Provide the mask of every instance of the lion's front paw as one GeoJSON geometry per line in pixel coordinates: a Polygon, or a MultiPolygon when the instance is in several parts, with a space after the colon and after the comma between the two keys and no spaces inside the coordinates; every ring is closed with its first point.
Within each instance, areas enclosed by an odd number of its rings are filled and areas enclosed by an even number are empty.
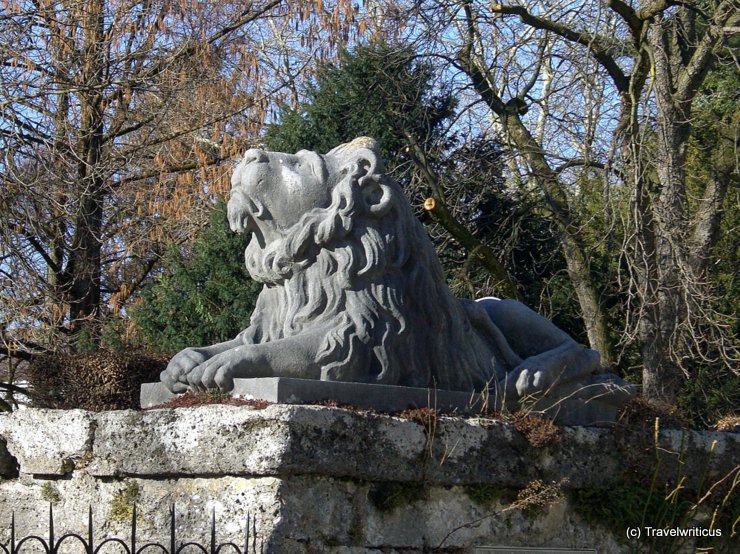
{"type": "Polygon", "coordinates": [[[185,392],[188,388],[188,376],[193,370],[204,362],[207,358],[205,354],[197,349],[193,348],[186,348],[173,357],[166,368],[160,375],[160,379],[171,392],[176,393],[180,393],[185,392]]]}
{"type": "Polygon", "coordinates": [[[237,376],[238,369],[246,362],[241,349],[237,348],[216,355],[199,365],[188,373],[187,378],[188,385],[191,389],[200,391],[213,390],[229,391],[233,389],[234,385],[233,379],[237,376]]]}

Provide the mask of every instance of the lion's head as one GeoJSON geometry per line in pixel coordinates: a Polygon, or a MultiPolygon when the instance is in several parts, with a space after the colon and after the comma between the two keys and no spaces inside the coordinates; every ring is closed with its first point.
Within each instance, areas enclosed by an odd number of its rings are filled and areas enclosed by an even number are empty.
{"type": "Polygon", "coordinates": [[[480,389],[493,378],[499,378],[505,373],[504,357],[475,322],[475,305],[456,300],[448,289],[435,251],[398,185],[385,174],[376,142],[362,137],[322,155],[302,150],[295,155],[255,150],[248,151],[234,172],[228,214],[233,231],[254,233],[245,253],[246,266],[254,279],[266,283],[244,338],[256,344],[317,330],[324,333],[318,359],[324,379],[367,382],[461,390],[480,389]]]}

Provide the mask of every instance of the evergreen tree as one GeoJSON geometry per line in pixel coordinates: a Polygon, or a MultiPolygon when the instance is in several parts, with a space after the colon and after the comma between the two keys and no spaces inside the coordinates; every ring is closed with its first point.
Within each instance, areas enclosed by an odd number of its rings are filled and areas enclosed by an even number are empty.
{"type": "MultiPolygon", "coordinates": [[[[443,138],[443,125],[453,115],[456,102],[452,96],[444,92],[436,93],[433,88],[433,70],[430,65],[418,62],[411,49],[390,45],[384,42],[375,42],[341,54],[338,64],[328,64],[320,68],[315,83],[308,84],[305,102],[295,109],[283,107],[279,124],[269,127],[265,140],[266,147],[272,150],[290,152],[306,149],[324,153],[338,145],[360,136],[370,136],[377,140],[389,171],[395,171],[407,160],[408,134],[426,145],[443,138]]],[[[395,177],[402,183],[404,177],[396,171],[395,177]]]]}
{"type": "Polygon", "coordinates": [[[187,250],[173,249],[162,266],[166,268],[144,292],[140,301],[131,312],[131,316],[150,347],[163,351],[176,351],[186,347],[216,343],[230,339],[247,326],[261,285],[251,280],[243,261],[244,252],[250,236],[234,234],[229,228],[226,216],[226,205],[223,201],[213,209],[209,223],[187,250]]]}

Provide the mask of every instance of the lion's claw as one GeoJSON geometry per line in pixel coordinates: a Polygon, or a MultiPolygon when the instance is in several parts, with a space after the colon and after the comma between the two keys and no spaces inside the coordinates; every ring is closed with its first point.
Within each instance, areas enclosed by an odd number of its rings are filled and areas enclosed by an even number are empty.
{"type": "Polygon", "coordinates": [[[515,388],[520,397],[527,396],[544,390],[552,384],[550,376],[546,372],[539,369],[522,368],[516,380],[515,388]]]}
{"type": "Polygon", "coordinates": [[[199,365],[187,374],[187,378],[188,384],[191,389],[200,391],[212,389],[218,389],[224,391],[228,391],[234,388],[233,380],[235,371],[235,367],[239,360],[235,358],[235,353],[231,351],[227,351],[216,355],[199,365]]]}
{"type": "Polygon", "coordinates": [[[171,392],[176,393],[181,393],[186,391],[189,385],[188,378],[189,374],[197,367],[206,361],[206,355],[198,350],[193,348],[186,348],[177,354],[169,363],[166,369],[160,375],[160,379],[171,392]]]}

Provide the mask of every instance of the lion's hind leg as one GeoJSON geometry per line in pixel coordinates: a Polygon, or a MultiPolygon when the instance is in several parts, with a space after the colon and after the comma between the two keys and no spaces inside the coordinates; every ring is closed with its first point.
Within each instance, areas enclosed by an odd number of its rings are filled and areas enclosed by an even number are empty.
{"type": "Polygon", "coordinates": [[[545,392],[561,385],[582,379],[590,375],[601,371],[599,353],[581,345],[547,319],[516,300],[491,298],[484,298],[476,301],[483,307],[495,326],[499,328],[511,348],[522,360],[516,367],[512,368],[500,384],[507,398],[519,398],[536,393],[545,392]]]}

